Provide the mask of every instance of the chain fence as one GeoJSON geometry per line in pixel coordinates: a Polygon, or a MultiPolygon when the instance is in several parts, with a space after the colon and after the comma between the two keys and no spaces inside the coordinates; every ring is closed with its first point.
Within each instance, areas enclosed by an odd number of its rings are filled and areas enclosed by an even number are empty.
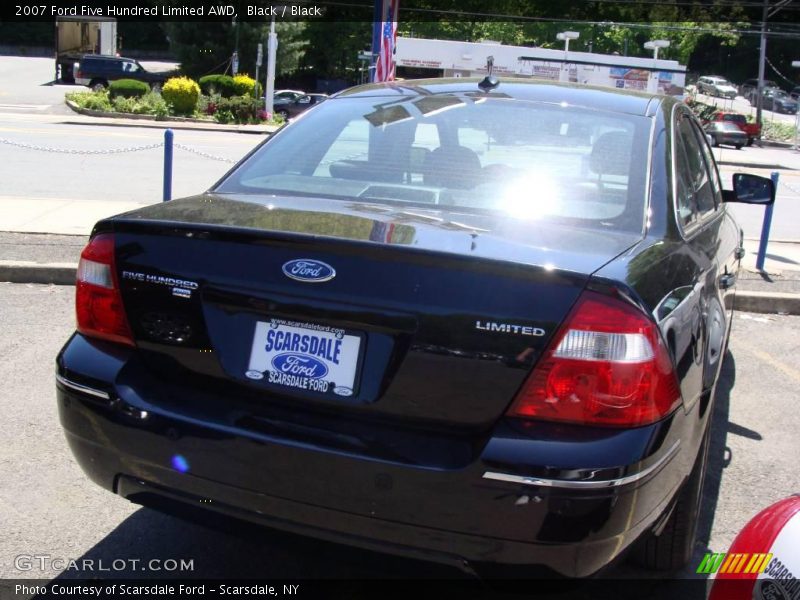
{"type": "MultiPolygon", "coordinates": [[[[4,144],[9,146],[31,150],[72,155],[109,155],[143,151],[164,147],[164,142],[159,142],[151,144],[136,146],[129,146],[120,148],[97,150],[73,149],[39,145],[16,141],[5,138],[0,138],[0,144],[4,144]]],[[[173,142],[173,146],[180,149],[208,159],[233,164],[238,161],[207,153],[192,147],[179,143],[173,142]]]]}
{"type": "Polygon", "coordinates": [[[32,150],[75,155],[104,155],[143,151],[163,147],[163,142],[156,143],[138,146],[131,146],[120,148],[96,150],[73,149],[44,146],[15,141],[5,138],[0,138],[0,144],[32,150]]]}
{"type": "Polygon", "coordinates": [[[224,157],[213,155],[180,143],[172,142],[174,147],[197,155],[205,158],[217,161],[224,162],[232,164],[238,162],[237,160],[229,159],[224,157]]]}
{"type": "MultiPolygon", "coordinates": [[[[164,147],[164,141],[145,145],[99,150],[93,150],[62,148],[38,145],[15,141],[7,138],[0,138],[0,144],[31,150],[72,155],[110,155],[146,151],[164,147]]],[[[230,164],[235,164],[238,160],[211,154],[181,143],[173,142],[174,147],[207,159],[230,164]]],[[[795,194],[800,195],[800,190],[782,179],[778,185],[786,188],[795,194]]],[[[365,159],[363,151],[343,158],[346,160],[365,159]]],[[[321,162],[319,166],[327,166],[333,162],[340,161],[342,157],[321,162]]]]}

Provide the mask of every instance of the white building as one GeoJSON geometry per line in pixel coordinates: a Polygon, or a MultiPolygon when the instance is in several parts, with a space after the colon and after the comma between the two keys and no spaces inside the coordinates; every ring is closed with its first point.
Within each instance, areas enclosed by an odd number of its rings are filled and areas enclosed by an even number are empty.
{"type": "Polygon", "coordinates": [[[485,76],[488,56],[494,58],[494,75],[499,76],[530,77],[534,78],[566,81],[628,89],[655,91],[656,76],[659,94],[679,95],[683,93],[686,67],[673,60],[642,58],[531,47],[512,46],[486,41],[481,43],[398,37],[396,47],[397,76],[464,77],[485,76]]]}

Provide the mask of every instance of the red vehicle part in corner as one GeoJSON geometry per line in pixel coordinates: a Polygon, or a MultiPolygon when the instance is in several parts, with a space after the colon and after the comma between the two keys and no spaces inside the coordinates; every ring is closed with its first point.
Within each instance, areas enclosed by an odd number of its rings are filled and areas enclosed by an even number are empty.
{"type": "Polygon", "coordinates": [[[768,563],[764,569],[759,569],[754,573],[747,573],[742,570],[736,573],[724,572],[717,575],[709,593],[708,600],[766,600],[770,598],[794,598],[800,591],[798,576],[800,572],[800,495],[794,495],[778,502],[763,510],[747,523],[733,542],[728,552],[728,557],[735,554],[769,554],[768,563]]]}

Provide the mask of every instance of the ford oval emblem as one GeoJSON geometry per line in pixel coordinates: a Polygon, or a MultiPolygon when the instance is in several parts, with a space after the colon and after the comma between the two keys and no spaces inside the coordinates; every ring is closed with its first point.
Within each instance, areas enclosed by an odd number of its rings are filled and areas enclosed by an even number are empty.
{"type": "Polygon", "coordinates": [[[311,259],[295,259],[285,263],[282,268],[284,274],[288,277],[295,280],[305,282],[324,282],[333,279],[336,275],[336,271],[329,265],[323,262],[311,259]]]}
{"type": "Polygon", "coordinates": [[[328,368],[325,363],[313,357],[299,353],[290,352],[276,355],[271,362],[274,369],[280,373],[315,379],[319,379],[325,377],[328,373],[328,368]]]}

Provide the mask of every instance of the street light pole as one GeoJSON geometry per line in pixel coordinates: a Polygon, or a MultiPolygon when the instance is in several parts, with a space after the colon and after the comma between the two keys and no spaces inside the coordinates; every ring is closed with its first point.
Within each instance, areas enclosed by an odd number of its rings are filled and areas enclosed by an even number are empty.
{"type": "Polygon", "coordinates": [[[564,53],[564,61],[560,73],[559,80],[563,82],[565,81],[569,81],[568,58],[568,49],[570,40],[578,39],[580,35],[580,32],[570,31],[557,33],[557,39],[565,42],[564,53]]]}
{"type": "Polygon", "coordinates": [[[670,46],[670,42],[667,40],[652,40],[644,44],[644,49],[653,50],[654,54],[653,63],[653,68],[648,83],[648,93],[658,93],[658,69],[657,64],[659,49],[662,48],[666,48],[670,46]]]}
{"type": "Polygon", "coordinates": [[[268,42],[267,75],[265,90],[265,111],[271,119],[274,107],[274,87],[275,71],[276,55],[278,42],[275,30],[275,16],[273,12],[271,20],[268,42]]]}

